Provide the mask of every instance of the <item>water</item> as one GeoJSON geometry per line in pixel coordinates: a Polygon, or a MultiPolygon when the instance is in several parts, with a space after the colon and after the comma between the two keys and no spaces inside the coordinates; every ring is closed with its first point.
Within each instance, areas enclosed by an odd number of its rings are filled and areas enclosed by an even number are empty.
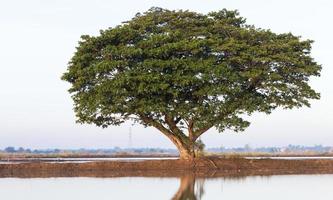
{"type": "MultiPolygon", "coordinates": [[[[38,162],[59,163],[57,162],[66,163],[82,163],[100,161],[127,161],[136,162],[146,160],[171,160],[178,159],[178,157],[124,157],[120,158],[112,157],[110,158],[28,158],[16,159],[0,160],[0,164],[16,164],[30,162],[38,162]]],[[[333,157],[332,156],[320,157],[319,156],[313,157],[305,156],[295,157],[282,156],[278,157],[244,157],[247,159],[276,159],[295,160],[316,159],[333,159],[333,157]]]]}
{"type": "Polygon", "coordinates": [[[0,164],[15,164],[31,162],[39,162],[56,163],[60,163],[58,162],[65,163],[84,163],[88,162],[105,161],[126,161],[135,162],[147,160],[171,160],[178,159],[178,157],[124,157],[118,158],[114,157],[106,158],[108,157],[104,158],[24,158],[6,159],[0,160],[0,164]]]}
{"type": "Polygon", "coordinates": [[[323,159],[327,159],[332,160],[333,158],[332,156],[294,156],[296,157],[292,156],[277,156],[279,157],[275,156],[277,157],[244,157],[247,159],[270,159],[287,160],[305,160],[320,159],[318,160],[323,159]]]}
{"type": "Polygon", "coordinates": [[[143,177],[109,178],[33,178],[29,179],[11,178],[0,178],[1,199],[10,200],[49,200],[70,199],[91,200],[95,199],[102,200],[132,199],[153,200],[173,199],[174,200],[197,200],[201,199],[205,200],[226,199],[285,200],[291,200],[300,199],[304,200],[323,199],[332,199],[333,195],[332,184],[333,186],[333,175],[294,175],[272,176],[257,176],[238,178],[197,178],[189,175],[181,178],[147,178],[143,177]]]}

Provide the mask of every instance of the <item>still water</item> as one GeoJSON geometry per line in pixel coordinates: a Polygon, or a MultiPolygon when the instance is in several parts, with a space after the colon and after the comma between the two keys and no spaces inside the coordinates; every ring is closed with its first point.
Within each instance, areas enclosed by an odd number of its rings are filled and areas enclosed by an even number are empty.
{"type": "Polygon", "coordinates": [[[115,200],[119,199],[157,200],[169,199],[178,200],[194,200],[205,199],[209,200],[222,199],[249,199],[262,200],[266,199],[275,200],[293,200],[300,199],[304,200],[325,199],[332,199],[333,195],[333,175],[294,175],[272,176],[257,176],[237,178],[196,178],[189,175],[181,178],[153,178],[137,177],[115,178],[30,178],[26,179],[14,178],[0,178],[0,192],[1,199],[8,200],[62,200],[69,199],[92,200],[96,199],[101,200],[115,200]]]}
{"type": "Polygon", "coordinates": [[[83,158],[24,158],[4,159],[0,159],[0,164],[16,164],[32,162],[37,162],[58,163],[83,163],[101,161],[117,161],[136,162],[148,160],[172,160],[179,159],[179,157],[124,157],[116,158],[118,157],[94,158],[87,158],[81,157],[83,158]]]}
{"type": "MultiPolygon", "coordinates": [[[[15,164],[33,162],[37,162],[58,163],[84,163],[88,162],[105,161],[116,161],[137,162],[147,160],[172,160],[179,159],[179,157],[123,157],[119,158],[115,157],[97,158],[87,158],[81,157],[83,158],[22,158],[0,159],[0,164],[15,164]]],[[[321,157],[315,156],[310,156],[312,157],[306,156],[291,157],[289,156],[280,156],[278,157],[245,157],[243,158],[250,159],[273,159],[294,160],[308,160],[315,159],[319,160],[324,159],[332,160],[333,158],[332,156],[319,156],[321,157]]]]}

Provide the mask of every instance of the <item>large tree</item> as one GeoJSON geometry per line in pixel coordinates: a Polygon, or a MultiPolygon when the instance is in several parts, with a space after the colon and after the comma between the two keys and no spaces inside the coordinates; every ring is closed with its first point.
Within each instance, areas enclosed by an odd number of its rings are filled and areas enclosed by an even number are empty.
{"type": "Polygon", "coordinates": [[[71,83],[70,92],[74,101],[74,109],[79,123],[95,124],[102,127],[121,124],[127,120],[134,120],[146,126],[155,127],[175,144],[179,151],[181,159],[190,159],[194,157],[194,148],[197,138],[214,126],[220,133],[227,129],[241,131],[250,125],[243,117],[254,112],[269,113],[279,107],[289,109],[304,106],[310,106],[309,100],[321,97],[308,84],[310,76],[319,76],[321,68],[310,55],[312,40],[304,40],[290,33],[278,34],[246,24],[244,18],[240,17],[237,11],[223,10],[206,14],[180,10],[172,11],[160,8],[152,8],[146,12],[140,14],[116,27],[101,31],[98,36],[83,35],[62,79],[71,83]]]}

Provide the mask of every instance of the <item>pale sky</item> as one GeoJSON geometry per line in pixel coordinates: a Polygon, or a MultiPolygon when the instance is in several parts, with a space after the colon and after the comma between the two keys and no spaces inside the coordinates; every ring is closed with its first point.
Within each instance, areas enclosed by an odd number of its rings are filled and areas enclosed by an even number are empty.
{"type": "MultiPolygon", "coordinates": [[[[333,62],[332,58],[333,32],[332,24],[333,14],[333,3],[329,0],[228,0],[123,0],[119,1],[105,0],[28,0],[0,0],[0,149],[9,146],[36,148],[96,148],[129,147],[129,123],[116,127],[110,127],[104,130],[95,126],[76,124],[73,110],[72,101],[68,92],[69,84],[59,79],[67,67],[67,63],[73,54],[80,36],[84,34],[97,35],[100,29],[112,27],[132,18],[138,12],[143,12],[153,6],[161,7],[169,9],[186,9],[203,13],[224,9],[237,9],[243,17],[247,18],[247,22],[261,28],[269,29],[278,33],[290,32],[303,38],[315,40],[312,57],[323,66],[322,76],[311,81],[311,85],[322,94],[321,100],[312,102],[312,107],[295,110],[277,110],[270,115],[260,114],[252,115],[249,119],[253,124],[242,133],[234,133],[230,131],[219,133],[212,129],[202,137],[208,147],[231,146],[242,146],[246,144],[253,146],[281,146],[290,144],[311,145],[320,144],[333,146],[333,62]]],[[[153,128],[145,128],[135,124],[132,128],[132,147],[153,147],[174,148],[171,142],[153,128]]]]}

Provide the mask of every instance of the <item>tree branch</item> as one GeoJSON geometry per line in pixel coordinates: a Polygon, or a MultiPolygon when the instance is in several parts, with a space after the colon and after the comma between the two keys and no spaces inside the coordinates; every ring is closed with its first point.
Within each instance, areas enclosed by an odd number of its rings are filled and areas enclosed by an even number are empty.
{"type": "Polygon", "coordinates": [[[195,141],[195,137],[193,131],[193,121],[191,120],[188,121],[188,126],[189,138],[191,142],[195,141]]]}
{"type": "Polygon", "coordinates": [[[177,135],[183,138],[183,137],[187,137],[186,136],[177,126],[174,120],[173,121],[173,117],[167,114],[165,114],[165,119],[166,125],[167,123],[169,127],[172,132],[177,135]]]}
{"type": "MultiPolygon", "coordinates": [[[[189,142],[187,137],[186,136],[186,135],[181,132],[178,134],[173,132],[169,130],[160,123],[155,120],[152,118],[144,114],[139,114],[139,116],[142,120],[145,123],[154,127],[160,131],[166,136],[176,145],[179,150],[186,148],[189,142]]],[[[177,126],[176,127],[178,130],[177,126]]]]}
{"type": "Polygon", "coordinates": [[[170,135],[174,134],[169,130],[166,128],[161,124],[157,122],[152,118],[143,114],[139,114],[139,115],[143,122],[147,124],[151,124],[154,127],[160,131],[165,135],[169,137],[169,135],[170,135]]]}
{"type": "Polygon", "coordinates": [[[206,127],[205,127],[194,132],[193,135],[194,135],[193,138],[195,140],[199,137],[204,133],[209,130],[209,129],[213,127],[213,125],[211,125],[206,127]]]}
{"type": "Polygon", "coordinates": [[[180,117],[178,117],[174,120],[175,124],[178,124],[182,118],[180,117]]]}

